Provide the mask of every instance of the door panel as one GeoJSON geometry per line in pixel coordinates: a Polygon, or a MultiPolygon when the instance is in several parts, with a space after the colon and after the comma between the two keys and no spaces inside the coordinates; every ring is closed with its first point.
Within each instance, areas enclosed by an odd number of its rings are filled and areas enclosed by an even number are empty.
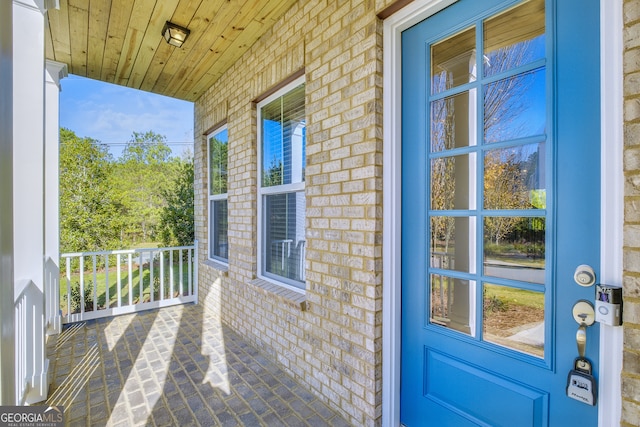
{"type": "MultiPolygon", "coordinates": [[[[575,335],[578,327],[570,312],[577,299],[593,300],[594,289],[579,287],[572,278],[575,267],[587,263],[599,270],[599,238],[599,4],[597,0],[482,0],[462,0],[402,33],[402,335],[401,420],[405,425],[530,425],[534,426],[597,425],[597,409],[568,398],[565,393],[567,375],[577,354],[575,335]]],[[[587,353],[597,379],[598,325],[587,330],[587,353]]]]}

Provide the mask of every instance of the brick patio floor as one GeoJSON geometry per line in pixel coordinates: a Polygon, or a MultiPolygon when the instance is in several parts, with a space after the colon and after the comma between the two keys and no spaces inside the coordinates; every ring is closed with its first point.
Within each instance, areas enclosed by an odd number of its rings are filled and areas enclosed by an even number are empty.
{"type": "Polygon", "coordinates": [[[47,405],[64,405],[66,425],[74,426],[275,426],[349,426],[346,421],[267,359],[219,321],[203,314],[203,306],[189,304],[69,325],[62,333],[49,341],[49,355],[53,371],[52,384],[47,405]]]}

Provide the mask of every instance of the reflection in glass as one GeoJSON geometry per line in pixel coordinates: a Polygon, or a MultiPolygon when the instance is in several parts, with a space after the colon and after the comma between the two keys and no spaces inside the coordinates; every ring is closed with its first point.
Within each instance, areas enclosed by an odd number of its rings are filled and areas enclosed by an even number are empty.
{"type": "Polygon", "coordinates": [[[484,22],[485,76],[491,76],[532,62],[545,57],[545,9],[544,0],[530,0],[484,22]]]}
{"type": "Polygon", "coordinates": [[[227,178],[228,146],[228,133],[227,128],[209,138],[209,195],[215,195],[227,193],[227,178]]]}
{"type": "Polygon", "coordinates": [[[431,274],[430,308],[431,307],[430,323],[459,331],[467,334],[471,334],[473,320],[471,314],[470,307],[472,307],[470,300],[470,286],[475,282],[436,274],[431,274]]]}
{"type": "Polygon", "coordinates": [[[485,86],[484,95],[484,137],[486,143],[491,143],[544,134],[546,130],[546,107],[545,69],[541,68],[534,71],[508,77],[485,86]]]}
{"type": "Polygon", "coordinates": [[[476,187],[475,160],[475,153],[462,155],[431,159],[431,210],[437,210],[466,209],[475,209],[476,187]]]}
{"type": "Polygon", "coordinates": [[[430,103],[430,109],[431,121],[430,125],[431,139],[431,152],[438,152],[455,148],[462,147],[472,146],[476,145],[476,134],[475,129],[469,127],[475,125],[475,118],[477,109],[475,104],[476,96],[476,89],[460,93],[454,96],[448,97],[434,101],[430,103]]]}
{"type": "Polygon", "coordinates": [[[264,273],[280,280],[290,282],[295,285],[295,282],[305,282],[305,250],[306,246],[305,233],[305,200],[304,191],[285,193],[264,196],[264,205],[265,227],[263,231],[267,249],[264,253],[264,273]]]}
{"type": "Polygon", "coordinates": [[[431,239],[430,266],[434,268],[466,272],[475,273],[476,259],[475,245],[476,237],[475,217],[451,217],[437,216],[431,218],[431,239]]]}
{"type": "Polygon", "coordinates": [[[472,27],[431,46],[431,93],[436,94],[468,82],[475,80],[476,71],[475,56],[475,27],[472,27]]]}
{"type": "Polygon", "coordinates": [[[489,284],[485,284],[483,295],[483,340],[539,357],[544,357],[545,330],[544,325],[544,293],[489,284]]]}
{"type": "Polygon", "coordinates": [[[515,217],[497,216],[495,217],[486,217],[484,221],[484,275],[526,282],[545,284],[545,217],[515,217]]]}
{"type": "Polygon", "coordinates": [[[267,187],[304,182],[305,178],[306,158],[305,84],[303,84],[261,108],[262,165],[262,186],[267,187]]]}
{"type": "Polygon", "coordinates": [[[228,210],[227,199],[223,199],[219,200],[210,200],[210,222],[212,229],[210,232],[210,245],[209,252],[210,258],[219,259],[226,262],[228,259],[228,238],[227,234],[228,228],[228,210]]]}
{"type": "Polygon", "coordinates": [[[540,143],[486,151],[484,159],[484,209],[546,209],[545,168],[545,143],[540,143]]]}

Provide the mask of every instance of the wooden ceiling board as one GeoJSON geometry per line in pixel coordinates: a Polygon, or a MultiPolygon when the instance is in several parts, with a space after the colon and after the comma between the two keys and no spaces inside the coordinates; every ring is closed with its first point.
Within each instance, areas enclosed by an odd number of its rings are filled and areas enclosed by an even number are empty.
{"type": "MultiPolygon", "coordinates": [[[[162,72],[166,64],[169,60],[175,48],[166,43],[161,41],[149,66],[140,87],[141,90],[152,91],[155,84],[159,76],[162,72]]],[[[190,22],[203,0],[180,0],[173,14],[169,20],[171,22],[190,22]]]]}
{"type": "Polygon", "coordinates": [[[200,47],[198,51],[194,51],[191,60],[182,64],[186,71],[184,77],[179,79],[177,75],[173,77],[169,84],[169,88],[168,93],[172,96],[179,92],[179,88],[184,85],[185,82],[193,80],[194,76],[200,76],[212,66],[211,63],[216,61],[225,55],[227,49],[240,32],[244,30],[244,26],[248,23],[248,19],[243,20],[242,8],[247,6],[248,1],[238,2],[234,4],[227,2],[217,13],[212,19],[207,34],[207,38],[203,37],[199,43],[200,47]],[[206,61],[209,65],[203,65],[206,61]],[[210,62],[207,60],[214,59],[210,62]]]}
{"type": "Polygon", "coordinates": [[[259,11],[251,21],[231,44],[228,48],[229,54],[218,59],[212,58],[206,58],[202,64],[203,69],[193,74],[196,76],[202,76],[198,81],[188,80],[185,81],[181,88],[181,93],[190,93],[194,96],[207,90],[222,74],[229,67],[242,56],[242,54],[256,42],[255,34],[262,34],[274,24],[291,6],[287,1],[277,2],[269,2],[264,8],[259,11]]]}
{"type": "Polygon", "coordinates": [[[68,4],[67,0],[60,0],[59,4],[60,10],[51,10],[47,12],[49,27],[49,31],[45,31],[45,38],[50,37],[54,52],[50,55],[46,52],[46,58],[67,64],[70,71],[71,57],[71,52],[69,28],[68,13],[68,4]]]}
{"type": "Polygon", "coordinates": [[[110,12],[108,28],[104,51],[104,56],[102,62],[102,67],[100,75],[100,80],[115,84],[116,69],[117,70],[126,31],[129,25],[129,20],[135,2],[128,0],[112,0],[111,12],[110,12]]]}
{"type": "Polygon", "coordinates": [[[94,79],[100,79],[102,68],[102,62],[106,42],[109,20],[111,5],[111,0],[91,0],[89,7],[89,30],[88,35],[89,39],[87,57],[87,77],[94,79]]]}
{"type": "Polygon", "coordinates": [[[159,76],[151,91],[168,95],[171,81],[177,76],[180,78],[186,74],[185,67],[195,58],[200,56],[199,52],[204,49],[208,39],[217,37],[214,29],[210,28],[212,24],[212,19],[225,4],[232,3],[225,0],[211,0],[202,2],[189,23],[175,22],[176,24],[184,26],[191,31],[189,37],[181,48],[173,48],[173,52],[159,76]]]}
{"type": "Polygon", "coordinates": [[[68,9],[69,16],[70,34],[71,56],[72,63],[69,72],[86,77],[87,69],[88,33],[89,27],[89,18],[88,3],[80,0],[69,0],[68,9]]]}
{"type": "Polygon", "coordinates": [[[133,65],[129,78],[128,86],[138,89],[140,88],[156,52],[161,44],[167,45],[162,37],[158,37],[161,33],[167,17],[172,15],[180,0],[165,0],[157,3],[152,13],[142,41],[139,47],[138,54],[133,65]]]}
{"type": "Polygon", "coordinates": [[[46,32],[45,50],[47,58],[67,64],[70,73],[192,101],[197,99],[287,10],[294,4],[297,0],[60,0],[60,10],[50,10],[47,14],[49,26],[46,32]],[[166,44],[160,32],[166,20],[189,28],[191,34],[181,49],[166,44]]]}

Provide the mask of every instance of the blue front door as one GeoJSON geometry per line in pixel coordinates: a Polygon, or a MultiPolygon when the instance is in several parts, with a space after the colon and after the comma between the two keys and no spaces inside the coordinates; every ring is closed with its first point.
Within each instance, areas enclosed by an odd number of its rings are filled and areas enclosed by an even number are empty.
{"type": "MultiPolygon", "coordinates": [[[[599,4],[598,0],[461,0],[402,33],[402,331],[401,422],[407,426],[597,426],[597,407],[568,398],[565,391],[568,375],[578,354],[576,343],[577,324],[571,310],[579,299],[594,300],[594,287],[579,286],[574,279],[575,268],[586,263],[598,271],[600,255],[600,215],[599,4]]],[[[597,324],[587,328],[586,356],[593,364],[593,375],[597,380],[599,330],[597,324]]]]}

